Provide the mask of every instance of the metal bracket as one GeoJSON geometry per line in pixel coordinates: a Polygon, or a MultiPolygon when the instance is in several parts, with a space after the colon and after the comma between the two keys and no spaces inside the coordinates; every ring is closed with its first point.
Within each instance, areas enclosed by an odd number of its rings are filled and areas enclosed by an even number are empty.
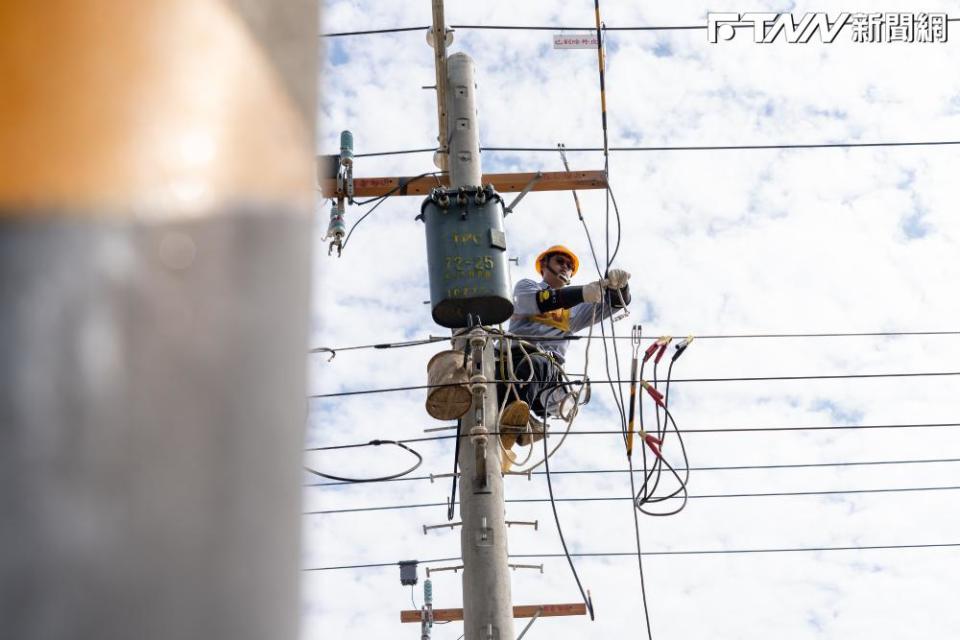
{"type": "Polygon", "coordinates": [[[513,525],[522,526],[533,526],[534,530],[538,530],[538,521],[537,520],[533,521],[505,521],[506,526],[509,527],[513,525]]]}
{"type": "Polygon", "coordinates": [[[508,215],[513,212],[515,207],[543,177],[543,172],[538,170],[535,175],[514,199],[511,203],[504,208],[504,216],[508,215]]]}
{"type": "Polygon", "coordinates": [[[452,530],[457,526],[461,526],[463,522],[458,522],[454,523],[448,523],[437,525],[422,525],[424,535],[426,535],[429,530],[445,528],[448,528],[452,530]]]}
{"type": "MultiPolygon", "coordinates": [[[[519,569],[534,569],[538,570],[542,575],[543,571],[543,564],[536,565],[522,564],[508,564],[508,567],[514,570],[519,569]]],[[[429,569],[428,574],[429,576],[429,569]]]]}
{"type": "Polygon", "coordinates": [[[464,569],[464,565],[456,565],[457,566],[431,568],[429,567],[426,568],[426,574],[428,578],[434,572],[452,571],[456,573],[460,570],[464,569]]]}

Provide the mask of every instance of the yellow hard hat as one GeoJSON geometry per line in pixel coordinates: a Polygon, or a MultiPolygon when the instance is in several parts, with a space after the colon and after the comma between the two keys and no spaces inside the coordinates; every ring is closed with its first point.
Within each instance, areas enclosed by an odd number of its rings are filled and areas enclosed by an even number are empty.
{"type": "Polygon", "coordinates": [[[575,253],[563,245],[554,245],[541,252],[537,257],[535,263],[535,267],[538,273],[542,274],[542,268],[541,263],[546,257],[552,254],[563,254],[570,258],[573,266],[571,275],[575,275],[579,268],[579,260],[575,253]]]}

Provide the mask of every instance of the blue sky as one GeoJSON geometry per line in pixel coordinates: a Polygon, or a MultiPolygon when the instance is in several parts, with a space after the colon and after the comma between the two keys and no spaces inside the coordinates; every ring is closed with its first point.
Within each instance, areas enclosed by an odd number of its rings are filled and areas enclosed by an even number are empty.
{"type": "MultiPolygon", "coordinates": [[[[621,208],[623,244],[616,264],[634,273],[632,316],[616,325],[620,335],[642,319],[645,335],[955,330],[959,313],[958,146],[886,148],[612,153],[609,179],[621,208]]],[[[960,30],[945,44],[855,44],[842,34],[834,44],[756,44],[746,37],[710,45],[703,31],[610,32],[607,52],[607,101],[611,145],[655,146],[960,140],[960,78],[948,72],[960,62],[960,30]]],[[[950,550],[919,550],[650,557],[644,565],[655,638],[946,637],[960,627],[960,613],[952,602],[960,587],[950,550]]],[[[676,517],[640,519],[644,551],[703,550],[960,542],[954,491],[695,500],[676,517]]],[[[417,198],[391,198],[360,226],[342,258],[328,258],[323,236],[329,205],[317,206],[313,346],[368,344],[447,333],[430,321],[423,232],[417,198]]],[[[598,146],[602,141],[595,51],[553,50],[551,31],[457,31],[451,50],[470,53],[477,65],[479,121],[483,146],[598,146]]],[[[955,377],[679,384],[671,391],[673,411],[682,428],[861,425],[960,422],[955,377]]],[[[341,128],[353,131],[357,153],[431,147],[436,142],[436,115],[432,53],[420,31],[329,39],[321,75],[318,153],[335,153],[341,128]]],[[[696,340],[674,371],[682,378],[953,371],[960,354],[960,337],[696,340]]],[[[692,434],[685,439],[694,467],[960,458],[956,428],[692,434]]],[[[445,522],[445,508],[304,517],[304,567],[458,556],[459,534],[441,530],[424,535],[420,526],[445,522]]],[[[417,635],[416,625],[399,626],[397,612],[412,605],[397,568],[305,573],[303,639],[417,635]]],[[[956,485],[958,463],[693,472],[691,494],[819,491],[956,485]]],[[[419,391],[310,402],[308,446],[422,436],[432,426],[419,391]]],[[[618,558],[578,560],[581,577],[594,594],[598,619],[540,619],[527,638],[643,637],[636,562],[618,558]]],[[[426,361],[443,345],[310,357],[312,393],[426,383],[426,361]]],[[[532,259],[541,248],[562,241],[586,257],[589,252],[569,193],[534,193],[506,221],[513,279],[532,276],[532,259]]],[[[448,24],[591,25],[593,2],[446,2],[448,24]]],[[[629,551],[634,548],[629,502],[559,504],[564,533],[572,547],[586,551],[629,551]]],[[[600,2],[607,26],[703,24],[708,10],[809,12],[821,8],[805,2],[754,2],[725,8],[698,2],[658,3],[600,2]]],[[[305,510],[444,501],[449,482],[414,481],[305,490],[305,510]]],[[[325,32],[430,24],[430,2],[324,2],[325,32]]],[[[573,602],[579,596],[563,558],[545,561],[545,573],[514,572],[514,603],[573,602]]],[[[307,464],[355,475],[389,473],[408,465],[409,454],[380,447],[307,455],[307,464]]],[[[550,462],[555,469],[624,468],[625,457],[618,437],[573,436],[550,462]]],[[[548,503],[508,504],[508,519],[539,520],[539,530],[510,529],[509,548],[514,554],[560,551],[548,503]]],[[[356,176],[416,175],[433,169],[430,153],[356,159],[356,176]]],[[[554,489],[561,496],[627,495],[629,484],[623,474],[557,477],[554,489]]],[[[483,153],[484,171],[561,170],[557,153],[483,153]]],[[[616,429],[609,394],[597,390],[573,429],[616,429]]],[[[425,461],[418,473],[449,473],[453,455],[448,440],[417,445],[425,461]]],[[[437,607],[460,607],[460,574],[440,573],[433,580],[437,607]]],[[[579,193],[593,236],[602,237],[605,201],[601,192],[579,193]]],[[[547,487],[538,477],[507,480],[507,498],[543,498],[547,487]]],[[[600,153],[570,153],[572,169],[602,169],[600,153]]],[[[455,640],[463,630],[457,623],[434,627],[434,639],[455,640]]],[[[584,344],[570,346],[570,368],[582,371],[584,344]]],[[[591,353],[591,377],[604,377],[599,345],[591,353]]],[[[870,10],[910,11],[903,3],[874,2],[870,10]]],[[[348,226],[363,213],[351,207],[348,226]]]]}

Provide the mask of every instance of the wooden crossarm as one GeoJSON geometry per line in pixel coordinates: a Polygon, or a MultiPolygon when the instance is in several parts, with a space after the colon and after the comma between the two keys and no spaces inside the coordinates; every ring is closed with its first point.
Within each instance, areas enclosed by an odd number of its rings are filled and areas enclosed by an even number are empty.
{"type": "MultiPolygon", "coordinates": [[[[586,615],[586,607],[584,603],[566,604],[520,605],[513,607],[513,618],[531,618],[542,608],[540,617],[586,615]]],[[[449,609],[433,609],[434,620],[440,622],[463,620],[463,608],[453,608],[449,609]]],[[[401,623],[421,622],[421,610],[404,610],[400,612],[401,623]]]]}
{"type": "MultiPolygon", "coordinates": [[[[423,196],[428,195],[431,190],[439,186],[448,187],[447,175],[437,177],[429,176],[420,178],[406,177],[388,177],[354,178],[354,197],[361,198],[383,196],[390,192],[394,195],[423,196]]],[[[582,190],[606,188],[607,184],[603,171],[594,170],[590,171],[573,171],[543,172],[542,176],[532,187],[532,191],[582,190]]],[[[536,177],[537,173],[505,173],[501,174],[483,174],[482,185],[493,184],[498,193],[520,192],[536,177]]],[[[324,197],[336,197],[337,192],[336,178],[328,175],[321,175],[318,180],[324,197]]]]}

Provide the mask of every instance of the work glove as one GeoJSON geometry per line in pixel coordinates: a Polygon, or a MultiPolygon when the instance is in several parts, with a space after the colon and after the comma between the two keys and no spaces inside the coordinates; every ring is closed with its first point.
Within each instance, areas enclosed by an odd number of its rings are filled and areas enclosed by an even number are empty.
{"type": "Polygon", "coordinates": [[[603,293],[603,286],[602,281],[596,281],[583,286],[582,288],[583,298],[584,302],[595,304],[599,304],[601,302],[603,293]]]}
{"type": "Polygon", "coordinates": [[[624,270],[615,268],[608,271],[606,282],[608,287],[612,289],[620,289],[626,286],[632,274],[624,270]]]}

